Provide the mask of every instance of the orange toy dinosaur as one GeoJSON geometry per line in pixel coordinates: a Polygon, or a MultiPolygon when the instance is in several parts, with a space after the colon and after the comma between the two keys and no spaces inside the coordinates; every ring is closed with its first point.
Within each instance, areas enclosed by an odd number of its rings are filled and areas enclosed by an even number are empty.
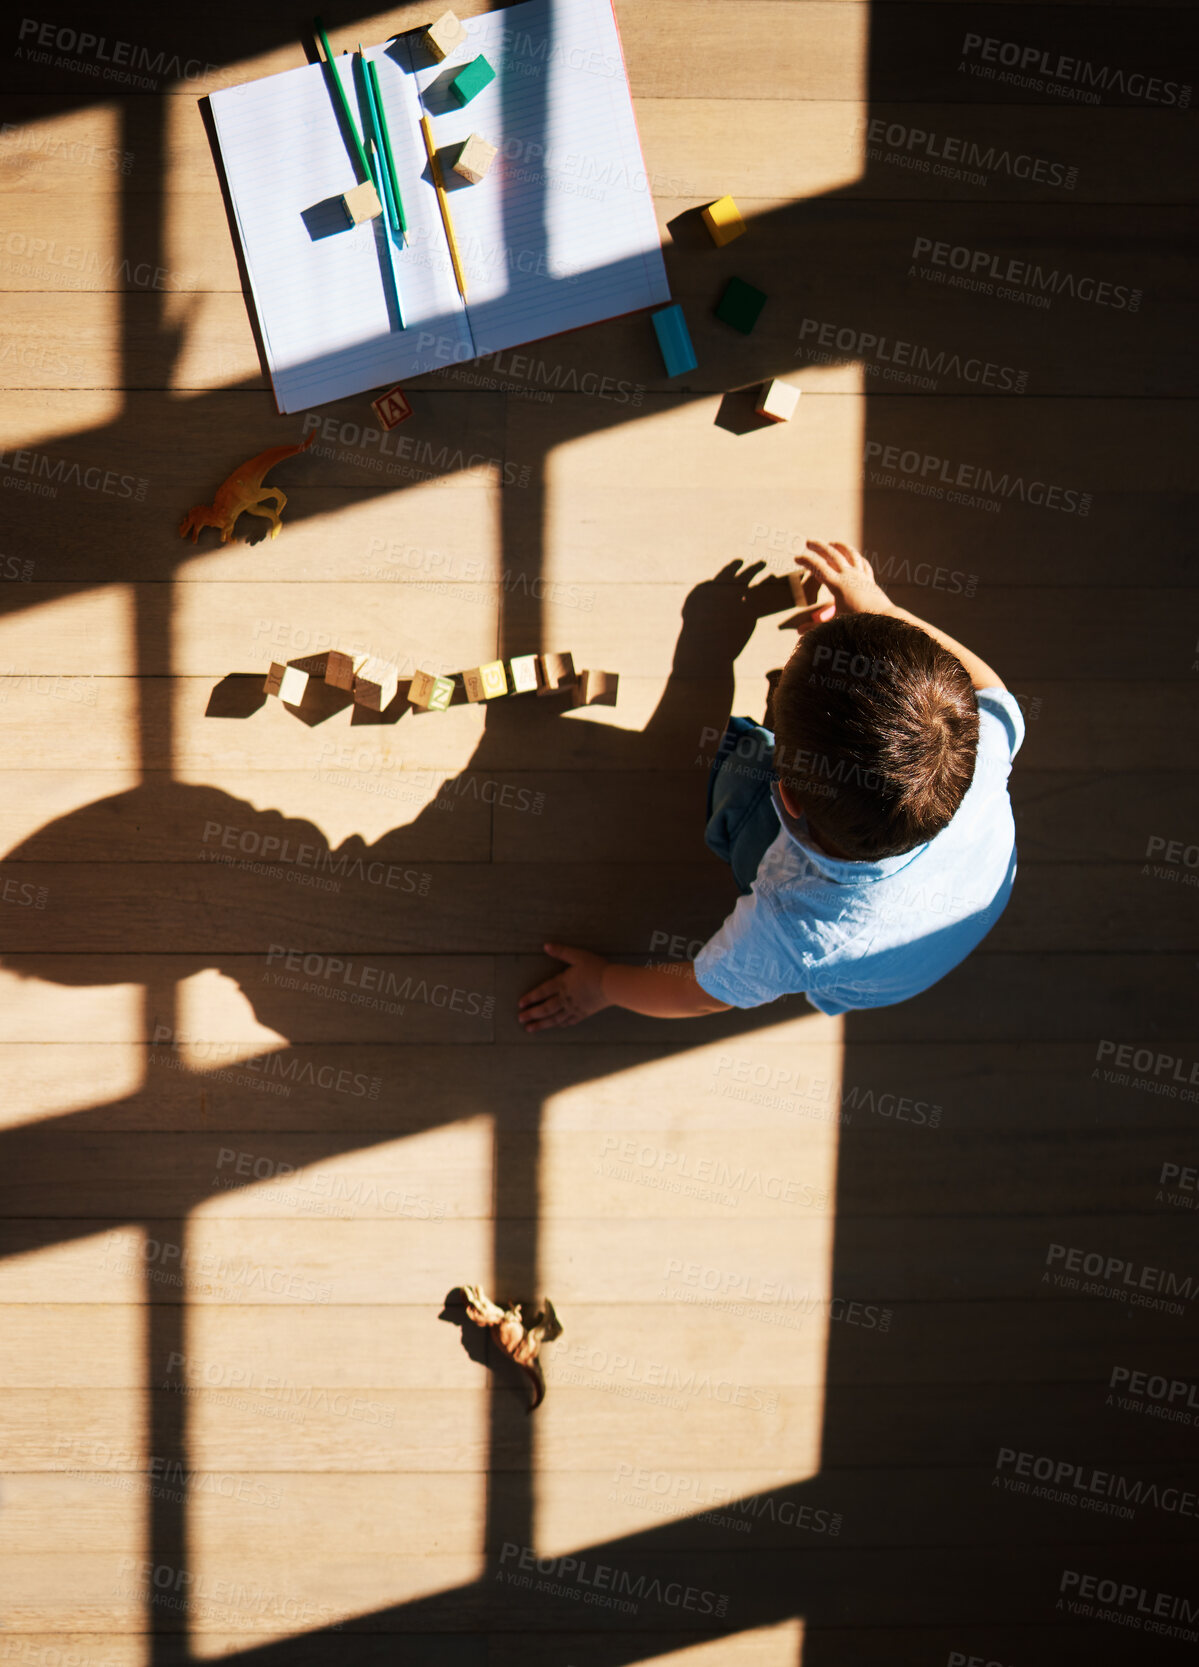
{"type": "Polygon", "coordinates": [[[190,533],[193,544],[197,542],[199,531],[210,525],[221,530],[221,544],[228,544],[240,514],[247,513],[271,520],[270,538],[276,537],[281,527],[281,513],[287,502],[286,495],[278,487],[263,487],[263,478],[270,469],[283,460],[307,449],[316,437],[315,428],[307,440],[300,445],[280,446],[266,450],[239,466],[218,489],[211,505],[197,505],[188,512],[179,526],[179,535],[185,537],[190,533]],[[271,497],[276,500],[275,508],[264,502],[271,497]]]}
{"type": "Polygon", "coordinates": [[[465,1286],[463,1290],[467,1303],[466,1314],[479,1327],[493,1330],[500,1349],[514,1361],[528,1379],[533,1393],[529,1413],[544,1400],[546,1387],[539,1355],[541,1343],[557,1340],[563,1329],[550,1300],[545,1298],[545,1315],[539,1313],[528,1329],[523,1322],[519,1303],[503,1309],[489,1299],[481,1287],[465,1286]]]}

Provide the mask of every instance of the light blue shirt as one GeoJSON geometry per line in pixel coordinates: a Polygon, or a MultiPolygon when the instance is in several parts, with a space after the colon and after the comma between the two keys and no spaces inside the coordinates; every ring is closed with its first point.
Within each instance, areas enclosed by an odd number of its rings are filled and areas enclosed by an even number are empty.
{"type": "Polygon", "coordinates": [[[1005,690],[978,690],[979,738],[972,782],[951,822],[933,839],[904,854],[876,861],[835,860],[812,843],[805,816],[793,819],[772,789],[781,831],[762,857],[754,884],[694,961],[695,975],[703,990],[734,1007],[755,1007],[787,993],[804,992],[814,1008],[831,1015],[901,1002],[930,987],[962,961],[990,930],[1008,902],[1016,870],[1015,831],[1007,784],[1013,759],[1024,738],[1024,721],[1015,697],[1005,690]]]}

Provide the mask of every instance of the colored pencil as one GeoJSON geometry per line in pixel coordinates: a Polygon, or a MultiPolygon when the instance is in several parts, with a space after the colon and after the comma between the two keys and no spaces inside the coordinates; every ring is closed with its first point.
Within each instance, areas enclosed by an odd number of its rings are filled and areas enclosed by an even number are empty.
{"type": "Polygon", "coordinates": [[[403,234],[388,172],[378,124],[378,118],[370,82],[368,63],[359,42],[358,55],[355,61],[355,80],[359,91],[360,105],[364,112],[364,131],[368,134],[374,166],[372,172],[380,200],[384,206],[389,226],[397,234],[403,234]]]}
{"type": "Polygon", "coordinates": [[[358,135],[322,22],[319,17],[314,19],[314,29],[325,52],[324,68],[334,93],[335,103],[343,124],[347,140],[351,147],[351,154],[360,172],[359,179],[363,182],[370,180],[371,175],[364,149],[358,135]]]}
{"type": "Polygon", "coordinates": [[[450,215],[448,202],[442,175],[427,116],[422,115],[419,120],[429,160],[431,174],[436,191],[458,290],[465,301],[467,294],[457,243],[450,215]]]}
{"type": "Polygon", "coordinates": [[[375,63],[369,59],[364,59],[368,84],[377,131],[376,138],[381,149],[394,202],[398,229],[407,241],[407,229],[403,206],[375,63]]]}

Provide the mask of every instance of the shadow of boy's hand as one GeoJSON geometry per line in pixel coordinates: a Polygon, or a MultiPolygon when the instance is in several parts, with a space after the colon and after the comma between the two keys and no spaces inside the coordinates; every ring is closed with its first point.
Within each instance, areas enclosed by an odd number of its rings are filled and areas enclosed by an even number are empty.
{"type": "Polygon", "coordinates": [[[733,661],[748,643],[758,620],[794,606],[786,577],[770,575],[757,584],[753,583],[766,565],[761,561],[745,565],[738,559],[729,563],[711,579],[700,582],[688,594],[683,605],[683,636],[703,643],[709,655],[733,661]]]}

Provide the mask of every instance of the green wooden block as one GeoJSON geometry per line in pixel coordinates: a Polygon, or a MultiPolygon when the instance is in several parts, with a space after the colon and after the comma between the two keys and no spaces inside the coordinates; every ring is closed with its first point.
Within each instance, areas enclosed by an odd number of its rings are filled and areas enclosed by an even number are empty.
{"type": "Polygon", "coordinates": [[[495,72],[484,55],[479,55],[462,69],[450,84],[450,91],[461,105],[465,106],[495,78],[495,72]]]}
{"type": "Polygon", "coordinates": [[[451,703],[455,685],[451,678],[439,677],[435,681],[428,700],[428,710],[445,710],[451,703]]]}
{"type": "Polygon", "coordinates": [[[751,334],[767,298],[766,294],[737,277],[732,277],[729,282],[716,308],[716,316],[724,322],[744,334],[751,334]]]}

